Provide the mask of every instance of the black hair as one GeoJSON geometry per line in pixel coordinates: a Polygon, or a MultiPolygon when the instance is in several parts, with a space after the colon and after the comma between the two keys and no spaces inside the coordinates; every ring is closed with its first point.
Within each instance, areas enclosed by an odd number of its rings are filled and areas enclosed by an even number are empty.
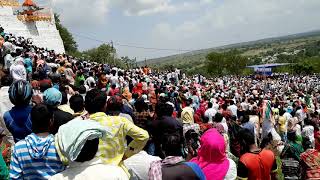
{"type": "Polygon", "coordinates": [[[241,121],[242,124],[249,122],[249,119],[250,121],[249,115],[243,115],[245,116],[241,116],[243,117],[241,121]]]}
{"type": "Polygon", "coordinates": [[[161,102],[156,105],[156,109],[155,111],[158,117],[168,116],[172,116],[174,109],[171,105],[163,102],[161,102]]]}
{"type": "Polygon", "coordinates": [[[92,140],[87,140],[83,147],[82,148],[80,153],[76,159],[75,161],[78,162],[83,162],[92,160],[95,156],[98,150],[99,140],[99,138],[96,138],[92,140]]]}
{"type": "Polygon", "coordinates": [[[208,104],[208,108],[212,108],[213,106],[213,105],[210,101],[208,104]]]}
{"type": "Polygon", "coordinates": [[[146,103],[145,102],[143,98],[138,98],[134,104],[134,106],[137,112],[143,112],[143,111],[148,109],[148,104],[146,103]]]}
{"type": "Polygon", "coordinates": [[[67,93],[63,91],[61,92],[62,96],[61,105],[67,104],[68,102],[68,100],[67,93]]]}
{"type": "Polygon", "coordinates": [[[217,113],[213,119],[213,121],[218,123],[222,122],[223,118],[223,115],[221,113],[217,113]]]}
{"type": "Polygon", "coordinates": [[[78,94],[77,94],[75,95],[74,95],[70,98],[69,103],[70,103],[70,107],[75,113],[78,112],[82,112],[84,109],[84,101],[82,96],[78,94]]]}
{"type": "Polygon", "coordinates": [[[250,151],[250,145],[256,144],[255,143],[254,135],[250,130],[243,128],[245,129],[241,129],[238,134],[240,144],[241,148],[241,153],[243,154],[250,151]]]}
{"type": "Polygon", "coordinates": [[[85,97],[85,109],[89,112],[87,113],[92,114],[98,112],[95,108],[94,104],[94,100],[96,96],[97,97],[99,93],[99,90],[95,89],[91,89],[93,90],[88,91],[85,97]]]}
{"type": "Polygon", "coordinates": [[[289,131],[287,134],[287,139],[290,141],[294,142],[296,139],[296,132],[294,131],[289,131]]]}
{"type": "Polygon", "coordinates": [[[190,106],[192,103],[192,99],[190,98],[186,100],[186,106],[190,106]]]}
{"type": "Polygon", "coordinates": [[[261,141],[260,148],[264,149],[262,148],[264,148],[269,144],[270,144],[273,139],[272,136],[271,131],[264,139],[263,137],[262,143],[261,141]]]}
{"type": "Polygon", "coordinates": [[[104,93],[100,93],[94,98],[93,105],[94,109],[94,113],[99,112],[104,112],[104,107],[106,106],[107,98],[106,94],[104,93]]]}
{"type": "Polygon", "coordinates": [[[32,132],[36,134],[39,133],[49,132],[51,125],[51,121],[53,117],[53,114],[46,105],[42,104],[37,104],[39,105],[34,106],[31,111],[32,128],[32,132]]]}
{"type": "Polygon", "coordinates": [[[83,85],[81,85],[78,90],[80,94],[86,94],[86,87],[83,85]]]}
{"type": "Polygon", "coordinates": [[[13,78],[9,75],[4,75],[1,79],[1,86],[10,86],[13,82],[13,78]]]}
{"type": "Polygon", "coordinates": [[[163,136],[161,144],[162,144],[162,148],[163,157],[160,158],[164,158],[170,156],[183,156],[182,149],[182,137],[177,133],[175,134],[171,134],[165,135],[163,136]]]}

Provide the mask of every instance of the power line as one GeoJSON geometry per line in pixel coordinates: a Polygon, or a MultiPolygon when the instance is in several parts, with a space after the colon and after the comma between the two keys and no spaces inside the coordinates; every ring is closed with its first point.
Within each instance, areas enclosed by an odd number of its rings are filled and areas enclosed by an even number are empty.
{"type": "MultiPolygon", "coordinates": [[[[163,48],[149,47],[139,46],[124,44],[116,42],[113,42],[114,44],[118,46],[131,48],[142,49],[149,50],[166,51],[171,51],[182,52],[195,51],[191,49],[188,50],[186,49],[179,49],[163,48]]],[[[110,42],[108,42],[101,40],[90,37],[86,35],[76,34],[78,33],[72,33],[76,36],[90,40],[102,43],[106,43],[110,44],[110,42]]]]}

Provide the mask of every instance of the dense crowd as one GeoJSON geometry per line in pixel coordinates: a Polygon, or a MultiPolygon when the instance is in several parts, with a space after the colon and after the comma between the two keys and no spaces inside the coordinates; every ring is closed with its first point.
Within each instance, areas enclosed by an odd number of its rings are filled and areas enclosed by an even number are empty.
{"type": "Polygon", "coordinates": [[[0,138],[2,142],[0,161],[0,179],[103,179],[164,180],[176,179],[222,180],[245,179],[253,180],[288,179],[320,179],[320,139],[319,122],[320,84],[318,75],[307,76],[282,74],[263,78],[232,76],[216,78],[206,78],[200,75],[188,77],[178,69],[164,72],[156,72],[147,67],[124,70],[110,65],[78,60],[72,57],[34,46],[31,40],[5,33],[0,29],[0,59],[2,66],[0,74],[1,79],[0,100],[0,138]]]}

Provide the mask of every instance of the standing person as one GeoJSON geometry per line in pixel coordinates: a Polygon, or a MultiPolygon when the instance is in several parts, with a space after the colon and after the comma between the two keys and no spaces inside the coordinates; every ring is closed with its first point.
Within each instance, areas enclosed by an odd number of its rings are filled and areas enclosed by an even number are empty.
{"type": "MultiPolygon", "coordinates": [[[[174,118],[172,117],[173,111],[174,110],[173,106],[167,103],[161,102],[156,106],[156,112],[157,120],[153,121],[151,133],[152,133],[152,137],[155,145],[155,155],[158,156],[163,159],[165,156],[161,150],[162,142],[164,138],[168,136],[173,134],[180,137],[183,137],[183,127],[182,123],[178,121],[174,118]]],[[[185,142],[181,142],[182,145],[185,142]]]]}
{"type": "MultiPolygon", "coordinates": [[[[300,155],[302,163],[302,166],[304,174],[303,173],[302,179],[310,180],[319,179],[320,179],[320,148],[318,147],[315,148],[317,149],[314,149],[310,147],[310,148],[300,155]]],[[[318,143],[320,143],[320,138],[319,140],[318,138],[314,140],[318,143]]]]}
{"type": "Polygon", "coordinates": [[[128,180],[128,176],[126,174],[123,169],[117,166],[107,165],[103,164],[102,160],[95,156],[98,150],[99,143],[99,139],[105,136],[109,136],[109,132],[97,122],[90,120],[75,119],[61,126],[56,136],[57,145],[56,148],[59,154],[61,159],[69,160],[68,163],[69,164],[68,168],[64,171],[51,177],[50,180],[84,180],[82,179],[91,180],[101,180],[105,179],[112,180],[128,180]]]}
{"type": "Polygon", "coordinates": [[[32,74],[32,69],[33,65],[32,61],[28,52],[26,54],[25,52],[24,58],[24,62],[26,69],[27,74],[27,78],[30,79],[32,74]]]}
{"type": "Polygon", "coordinates": [[[106,101],[107,97],[103,94],[99,95],[99,91],[93,90],[90,90],[86,96],[85,103],[86,110],[88,111],[90,119],[99,122],[103,126],[110,129],[112,135],[107,137],[103,138],[99,146],[99,154],[98,156],[102,159],[104,163],[114,165],[118,165],[122,166],[122,160],[126,159],[137,153],[142,150],[149,138],[148,132],[140,128],[135,125],[127,119],[123,117],[117,116],[107,116],[105,112],[106,112],[106,101]],[[126,136],[130,136],[133,140],[127,146],[126,136]]]}
{"type": "Polygon", "coordinates": [[[50,132],[50,133],[55,134],[57,133],[60,126],[64,124],[73,119],[73,118],[72,114],[65,112],[59,109],[58,108],[62,101],[62,93],[58,90],[54,88],[50,88],[46,90],[43,95],[43,101],[53,113],[54,115],[52,128],[50,132]]]}
{"type": "Polygon", "coordinates": [[[8,111],[14,106],[11,102],[9,96],[9,89],[13,81],[12,77],[9,76],[11,75],[6,75],[1,78],[1,80],[0,97],[1,101],[0,102],[0,124],[5,130],[6,139],[5,140],[11,141],[12,144],[14,142],[13,138],[11,134],[8,130],[4,121],[3,117],[4,113],[8,111]]]}
{"type": "Polygon", "coordinates": [[[49,133],[50,127],[52,126],[52,122],[53,114],[49,110],[46,105],[39,104],[34,107],[31,112],[32,128],[33,133],[29,135],[24,139],[15,144],[12,154],[10,166],[10,179],[47,179],[51,177],[51,176],[64,170],[64,166],[63,166],[55,147],[54,143],[54,136],[49,133]]]}
{"type": "Polygon", "coordinates": [[[233,116],[237,116],[237,112],[238,108],[235,104],[233,100],[230,101],[230,106],[228,106],[228,110],[230,110],[233,116]]]}
{"type": "Polygon", "coordinates": [[[192,162],[185,162],[181,149],[183,145],[181,142],[183,142],[183,137],[176,134],[171,134],[163,137],[162,141],[162,145],[160,150],[164,156],[163,160],[153,161],[151,164],[149,172],[148,171],[149,180],[173,180],[177,179],[190,180],[196,180],[194,179],[202,180],[206,179],[204,174],[200,167],[196,163],[192,162]]]}
{"type": "Polygon", "coordinates": [[[297,138],[296,133],[295,131],[288,131],[287,138],[288,140],[284,147],[283,151],[281,153],[280,157],[282,160],[282,170],[285,179],[300,179],[301,177],[301,171],[300,156],[304,151],[302,145],[296,142],[297,138]]]}
{"type": "Polygon", "coordinates": [[[273,152],[269,150],[263,149],[258,148],[255,143],[254,136],[248,129],[244,129],[239,132],[240,139],[240,143],[242,147],[242,153],[243,153],[240,158],[238,165],[237,175],[239,179],[258,180],[256,179],[262,180],[266,180],[275,179],[273,178],[277,169],[277,165],[275,156],[273,152]]]}
{"type": "Polygon", "coordinates": [[[237,170],[235,162],[227,158],[226,151],[226,143],[224,139],[217,130],[213,128],[205,132],[205,133],[201,138],[200,143],[200,147],[198,152],[198,156],[192,159],[191,161],[199,165],[205,175],[207,180],[231,180],[236,179],[237,175],[237,170]]]}
{"type": "Polygon", "coordinates": [[[7,128],[13,136],[15,142],[17,142],[23,139],[32,132],[32,125],[30,117],[30,113],[32,108],[30,104],[31,99],[32,95],[32,89],[31,85],[27,82],[23,80],[20,80],[15,82],[10,86],[9,92],[9,96],[11,103],[15,105],[14,106],[11,110],[6,112],[3,117],[7,128]]]}
{"type": "Polygon", "coordinates": [[[217,113],[217,112],[213,107],[213,105],[210,101],[208,104],[208,108],[205,112],[205,114],[204,114],[207,119],[208,117],[208,123],[213,123],[213,120],[215,116],[217,113]]]}

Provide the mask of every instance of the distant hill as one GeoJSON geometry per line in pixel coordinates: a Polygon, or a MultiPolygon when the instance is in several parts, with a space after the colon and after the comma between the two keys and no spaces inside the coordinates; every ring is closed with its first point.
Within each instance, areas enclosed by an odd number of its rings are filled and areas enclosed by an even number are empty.
{"type": "MultiPolygon", "coordinates": [[[[164,66],[169,66],[173,65],[175,67],[182,68],[182,69],[186,68],[191,69],[197,69],[206,65],[203,63],[207,54],[214,51],[220,52],[219,51],[237,50],[242,52],[242,55],[249,56],[257,56],[266,52],[281,48],[284,49],[291,48],[295,48],[308,43],[320,40],[320,30],[313,31],[284,36],[278,37],[268,38],[254,41],[237,43],[213,48],[205,49],[198,50],[170,56],[152,59],[146,61],[148,65],[160,68],[164,66]]],[[[145,63],[144,61],[137,64],[144,65],[145,63]]]]}

